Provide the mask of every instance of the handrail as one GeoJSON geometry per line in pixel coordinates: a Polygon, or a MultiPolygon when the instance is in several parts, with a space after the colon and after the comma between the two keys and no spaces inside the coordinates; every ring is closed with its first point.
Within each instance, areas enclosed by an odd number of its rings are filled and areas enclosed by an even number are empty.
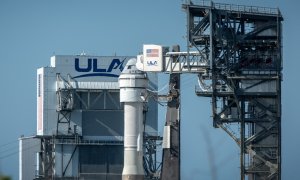
{"type": "Polygon", "coordinates": [[[278,8],[264,7],[254,6],[240,5],[221,3],[213,3],[212,1],[204,0],[196,0],[190,1],[192,0],[186,0],[186,3],[184,4],[190,5],[194,5],[213,8],[215,9],[226,10],[237,12],[253,13],[260,14],[265,14],[276,15],[280,14],[280,12],[278,8]]]}

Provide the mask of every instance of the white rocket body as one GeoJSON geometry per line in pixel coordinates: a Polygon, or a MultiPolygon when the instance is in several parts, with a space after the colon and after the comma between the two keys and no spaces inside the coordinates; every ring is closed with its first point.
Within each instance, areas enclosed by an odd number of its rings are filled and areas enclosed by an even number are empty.
{"type": "Polygon", "coordinates": [[[143,105],[146,100],[146,96],[147,92],[146,89],[148,82],[145,72],[139,71],[136,67],[136,59],[132,59],[128,61],[128,62],[119,78],[120,94],[120,101],[124,103],[124,166],[122,176],[122,180],[144,180],[143,155],[143,105]]]}

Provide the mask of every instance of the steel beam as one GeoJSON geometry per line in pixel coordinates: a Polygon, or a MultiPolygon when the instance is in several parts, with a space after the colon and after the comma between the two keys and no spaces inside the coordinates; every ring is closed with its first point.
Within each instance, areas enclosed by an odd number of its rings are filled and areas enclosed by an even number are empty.
{"type": "Polygon", "coordinates": [[[266,179],[277,180],[281,180],[281,82],[282,58],[281,23],[283,19],[279,10],[275,8],[271,8],[214,3],[209,3],[205,1],[190,1],[182,6],[187,14],[187,33],[189,50],[198,50],[201,54],[205,53],[210,61],[210,67],[206,75],[199,73],[199,79],[211,80],[211,86],[210,90],[196,89],[197,96],[212,97],[212,114],[214,127],[220,127],[236,141],[240,149],[240,154],[241,180],[247,179],[252,180],[262,180],[266,179]],[[231,132],[228,127],[238,124],[240,128],[239,132],[231,132]],[[202,41],[208,37],[208,40],[202,41]]]}

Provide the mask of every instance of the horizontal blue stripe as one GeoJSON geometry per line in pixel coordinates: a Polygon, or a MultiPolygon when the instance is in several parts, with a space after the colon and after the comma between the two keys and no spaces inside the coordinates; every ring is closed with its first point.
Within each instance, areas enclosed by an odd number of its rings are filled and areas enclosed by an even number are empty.
{"type": "Polygon", "coordinates": [[[76,78],[89,77],[95,76],[99,76],[114,77],[119,77],[119,75],[107,73],[90,73],[88,74],[80,75],[72,78],[76,78]]]}

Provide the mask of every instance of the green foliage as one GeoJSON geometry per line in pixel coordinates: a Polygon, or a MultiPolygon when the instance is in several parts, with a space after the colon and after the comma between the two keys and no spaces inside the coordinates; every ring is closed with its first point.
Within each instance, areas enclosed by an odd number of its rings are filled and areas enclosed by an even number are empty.
{"type": "Polygon", "coordinates": [[[0,174],[0,180],[10,180],[12,179],[8,176],[1,176],[0,174]]]}

